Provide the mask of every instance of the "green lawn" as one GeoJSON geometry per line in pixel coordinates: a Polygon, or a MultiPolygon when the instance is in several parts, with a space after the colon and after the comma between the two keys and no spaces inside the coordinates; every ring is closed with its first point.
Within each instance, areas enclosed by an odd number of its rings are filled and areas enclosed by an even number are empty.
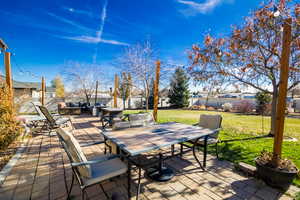
{"type": "MultiPolygon", "coordinates": [[[[158,119],[159,123],[174,121],[189,124],[194,124],[198,122],[200,114],[220,114],[223,116],[222,129],[220,136],[221,140],[246,138],[268,133],[270,125],[270,117],[264,117],[264,128],[262,128],[262,117],[253,115],[244,115],[233,113],[206,111],[176,110],[158,110],[158,119]]],[[[242,161],[246,163],[254,165],[254,158],[259,155],[262,150],[266,150],[271,151],[273,146],[273,138],[263,138],[261,139],[243,141],[238,141],[227,143],[220,145],[220,149],[222,149],[221,158],[234,162],[238,162],[242,161]]],[[[296,142],[283,142],[283,157],[291,159],[300,169],[300,141],[296,142]]],[[[285,129],[285,135],[294,137],[300,139],[300,119],[290,118],[286,118],[285,129]]],[[[298,179],[293,182],[300,187],[300,180],[298,179]]],[[[133,110],[135,111],[126,111],[126,113],[135,113],[140,111],[133,110]]]]}

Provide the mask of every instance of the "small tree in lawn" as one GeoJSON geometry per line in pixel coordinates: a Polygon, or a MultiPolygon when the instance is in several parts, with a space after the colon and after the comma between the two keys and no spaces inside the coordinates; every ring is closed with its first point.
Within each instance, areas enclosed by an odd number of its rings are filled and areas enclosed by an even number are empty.
{"type": "Polygon", "coordinates": [[[65,93],[64,84],[61,77],[60,76],[56,76],[51,82],[52,87],[56,88],[55,89],[56,95],[56,97],[60,97],[61,98],[65,97],[65,93]]]}
{"type": "Polygon", "coordinates": [[[155,73],[155,63],[156,57],[155,55],[156,53],[151,42],[148,40],[145,41],[131,46],[125,49],[124,54],[119,58],[118,59],[118,63],[124,68],[124,72],[125,70],[130,72],[132,76],[133,81],[136,88],[142,89],[145,96],[146,102],[146,110],[148,110],[150,91],[150,82],[153,77],[154,77],[155,73]]]}
{"type": "Polygon", "coordinates": [[[153,109],[154,105],[154,79],[153,77],[150,83],[149,99],[148,105],[149,109],[153,109]]]}
{"type": "Polygon", "coordinates": [[[123,109],[125,109],[126,105],[125,106],[126,101],[130,96],[132,82],[131,84],[131,78],[130,73],[122,72],[121,77],[120,84],[119,82],[119,87],[118,92],[119,90],[119,96],[122,98],[123,102],[123,109]]]}
{"type": "Polygon", "coordinates": [[[179,108],[188,107],[189,105],[189,96],[190,98],[189,91],[189,78],[185,71],[180,67],[177,67],[175,71],[172,78],[171,79],[169,95],[168,94],[169,99],[169,103],[170,103],[172,107],[179,108]]]}
{"type": "Polygon", "coordinates": [[[257,92],[255,96],[256,102],[256,111],[258,114],[262,114],[262,116],[265,112],[267,108],[267,107],[271,101],[271,95],[265,92],[257,92]]]}
{"type": "MultiPolygon", "coordinates": [[[[232,33],[227,37],[216,39],[207,34],[203,45],[194,45],[189,53],[189,57],[191,64],[188,71],[193,75],[199,77],[214,77],[214,79],[225,79],[230,83],[238,83],[241,85],[249,86],[258,90],[272,95],[271,126],[271,134],[274,134],[276,118],[276,106],[278,97],[280,64],[282,45],[282,25],[285,20],[281,17],[275,17],[273,10],[274,3],[270,3],[253,12],[250,17],[246,18],[245,23],[239,27],[234,27],[232,33]]],[[[292,36],[289,69],[288,92],[300,83],[300,29],[300,5],[290,1],[288,6],[284,6],[280,9],[281,15],[286,15],[292,18],[292,36]]]]}

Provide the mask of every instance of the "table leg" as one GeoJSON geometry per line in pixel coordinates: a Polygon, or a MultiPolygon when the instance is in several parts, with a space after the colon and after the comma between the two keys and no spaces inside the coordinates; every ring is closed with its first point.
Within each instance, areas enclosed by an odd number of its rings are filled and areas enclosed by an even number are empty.
{"type": "Polygon", "coordinates": [[[208,136],[205,136],[204,143],[204,150],[203,165],[204,169],[206,166],[207,151],[207,144],[208,136]]]}
{"type": "Polygon", "coordinates": [[[159,163],[157,168],[150,168],[148,171],[147,176],[153,180],[160,182],[165,182],[170,180],[174,177],[174,173],[172,169],[165,167],[163,163],[163,156],[161,152],[159,155],[159,163]]]}

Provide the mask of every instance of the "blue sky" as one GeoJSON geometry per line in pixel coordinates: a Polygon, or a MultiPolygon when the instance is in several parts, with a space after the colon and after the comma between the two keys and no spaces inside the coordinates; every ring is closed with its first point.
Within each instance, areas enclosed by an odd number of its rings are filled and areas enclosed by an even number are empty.
{"type": "MultiPolygon", "coordinates": [[[[13,54],[12,59],[13,76],[15,80],[28,81],[39,81],[39,76],[45,76],[48,82],[61,72],[69,61],[102,65],[104,70],[113,74],[116,69],[111,64],[124,50],[128,46],[144,40],[149,37],[158,51],[159,57],[162,61],[183,64],[187,63],[186,51],[192,44],[201,42],[204,35],[208,33],[214,36],[221,36],[229,33],[231,25],[242,23],[244,17],[248,15],[250,11],[258,7],[261,1],[257,0],[129,0],[47,0],[40,1],[36,0],[11,0],[1,2],[0,13],[0,25],[1,29],[0,36],[8,45],[13,54]]],[[[1,62],[0,70],[3,74],[3,62],[1,62]]],[[[4,59],[2,53],[0,59],[4,59]]]]}

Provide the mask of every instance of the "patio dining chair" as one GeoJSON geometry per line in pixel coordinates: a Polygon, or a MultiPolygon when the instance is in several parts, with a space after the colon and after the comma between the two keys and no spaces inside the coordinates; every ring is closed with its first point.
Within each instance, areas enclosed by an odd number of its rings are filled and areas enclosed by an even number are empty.
{"type": "MultiPolygon", "coordinates": [[[[101,155],[96,157],[91,160],[87,160],[86,156],[84,154],[80,145],[73,135],[73,134],[61,128],[57,129],[57,134],[70,162],[72,171],[72,179],[71,184],[69,189],[67,185],[66,178],[65,176],[65,185],[67,193],[67,199],[70,199],[70,195],[74,184],[74,179],[76,179],[80,187],[81,191],[81,198],[84,199],[86,194],[86,188],[87,188],[119,176],[128,173],[128,197],[130,200],[130,174],[126,164],[120,159],[118,155],[109,155],[111,154],[101,155]]],[[[104,188],[100,185],[105,195],[104,188]]]]}
{"type": "Polygon", "coordinates": [[[154,117],[153,117],[152,113],[150,113],[146,112],[148,113],[143,113],[129,114],[128,117],[128,121],[130,122],[130,126],[133,127],[146,126],[150,125],[154,125],[155,123],[154,117]]]}
{"type": "Polygon", "coordinates": [[[49,131],[49,135],[50,134],[52,130],[56,129],[62,126],[67,126],[67,123],[70,122],[72,130],[73,128],[74,130],[72,122],[70,118],[57,118],[55,119],[50,113],[46,107],[42,106],[38,106],[38,107],[43,115],[45,116],[47,123],[47,127],[49,131]]]}
{"type": "MultiPolygon", "coordinates": [[[[220,115],[211,115],[203,114],[200,116],[200,120],[198,124],[195,125],[205,128],[207,128],[213,130],[215,130],[215,133],[208,136],[207,141],[207,145],[214,145],[215,147],[215,151],[217,158],[219,158],[218,151],[218,143],[220,143],[219,134],[219,132],[221,128],[222,120],[222,116],[220,115]]],[[[192,140],[181,144],[181,150],[180,148],[181,156],[183,153],[183,146],[190,148],[194,145],[191,144],[194,144],[195,140],[192,140]]],[[[201,138],[196,141],[198,143],[195,145],[206,148],[208,147],[205,144],[205,139],[203,138],[201,138]]],[[[203,165],[205,168],[206,164],[206,155],[204,154],[203,162],[205,163],[203,165]]],[[[194,148],[193,151],[195,151],[195,150],[194,148]]],[[[195,152],[194,152],[194,156],[195,154],[195,152]]]]}

